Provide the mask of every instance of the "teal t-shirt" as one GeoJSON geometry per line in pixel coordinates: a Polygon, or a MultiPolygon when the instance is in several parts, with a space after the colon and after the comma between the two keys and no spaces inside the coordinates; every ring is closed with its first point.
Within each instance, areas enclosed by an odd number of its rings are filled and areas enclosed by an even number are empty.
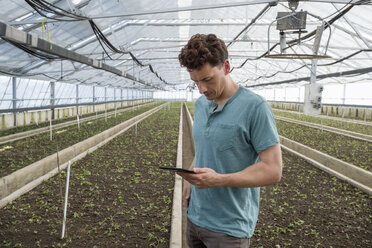
{"type": "MultiPolygon", "coordinates": [[[[195,168],[211,168],[218,173],[224,174],[238,172],[259,161],[258,153],[278,143],[279,139],[272,110],[268,104],[263,98],[244,87],[240,86],[237,92],[221,107],[214,111],[216,104],[202,96],[195,102],[193,133],[193,137],[195,145],[195,168]]],[[[259,209],[259,198],[260,188],[215,187],[204,189],[198,189],[192,185],[190,202],[187,212],[187,216],[194,224],[212,231],[224,233],[239,238],[250,238],[253,234],[257,220],[259,209]]]]}

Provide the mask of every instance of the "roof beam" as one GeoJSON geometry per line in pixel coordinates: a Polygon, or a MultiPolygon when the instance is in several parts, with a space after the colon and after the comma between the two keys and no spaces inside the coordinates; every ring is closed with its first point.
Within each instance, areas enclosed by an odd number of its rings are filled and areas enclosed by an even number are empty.
{"type": "MultiPolygon", "coordinates": [[[[368,67],[366,68],[358,69],[346,71],[339,72],[326,74],[318,75],[316,77],[317,80],[332,77],[340,77],[345,76],[358,74],[362,74],[371,73],[372,71],[372,67],[368,67]]],[[[303,77],[301,78],[297,78],[286,80],[269,83],[259,84],[252,85],[246,86],[248,88],[261,86],[274,85],[289,83],[304,81],[309,81],[310,79],[310,77],[303,77]]]]}
{"type": "Polygon", "coordinates": [[[10,40],[28,47],[44,52],[48,54],[56,55],[56,56],[83,64],[118,75],[143,84],[148,84],[144,81],[136,78],[136,77],[114,67],[108,65],[98,60],[90,58],[80,54],[44,40],[39,38],[35,35],[24,32],[2,22],[0,22],[0,37],[6,39],[10,40]]]}
{"type": "MultiPolygon", "coordinates": [[[[254,5],[261,4],[270,4],[274,6],[279,2],[288,2],[288,0],[250,0],[246,1],[231,3],[225,3],[205,5],[191,6],[182,7],[176,8],[170,8],[141,11],[128,12],[121,14],[109,15],[89,16],[88,19],[103,19],[121,17],[129,17],[145,15],[163,14],[170,13],[189,11],[206,10],[221,8],[239,7],[244,6],[254,5]]],[[[354,4],[360,0],[308,0],[311,2],[338,3],[336,4],[349,4],[347,3],[354,4]]],[[[48,20],[49,23],[57,21],[52,20],[48,20]]],[[[37,21],[33,22],[37,24],[37,21]]],[[[31,21],[27,23],[32,23],[31,21]]]]}

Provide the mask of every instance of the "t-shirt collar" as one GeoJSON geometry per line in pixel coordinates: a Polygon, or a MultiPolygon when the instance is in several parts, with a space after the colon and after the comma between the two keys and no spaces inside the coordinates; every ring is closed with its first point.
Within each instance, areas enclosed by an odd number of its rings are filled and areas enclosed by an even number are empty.
{"type": "Polygon", "coordinates": [[[209,101],[209,111],[210,113],[215,112],[213,113],[220,112],[221,112],[227,104],[231,103],[241,92],[242,91],[242,87],[240,84],[238,89],[234,94],[234,95],[229,98],[222,106],[223,107],[221,107],[214,111],[214,110],[217,106],[219,104],[214,103],[213,101],[209,101]]]}

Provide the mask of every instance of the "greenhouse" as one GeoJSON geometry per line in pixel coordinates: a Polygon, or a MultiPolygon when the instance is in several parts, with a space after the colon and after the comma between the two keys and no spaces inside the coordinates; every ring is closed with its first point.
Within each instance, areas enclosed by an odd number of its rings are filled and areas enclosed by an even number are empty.
{"type": "Polygon", "coordinates": [[[0,247],[170,247],[175,248],[214,247],[372,247],[372,26],[369,18],[372,13],[372,2],[367,0],[214,0],[161,0],[157,2],[145,0],[0,0],[0,247]]]}

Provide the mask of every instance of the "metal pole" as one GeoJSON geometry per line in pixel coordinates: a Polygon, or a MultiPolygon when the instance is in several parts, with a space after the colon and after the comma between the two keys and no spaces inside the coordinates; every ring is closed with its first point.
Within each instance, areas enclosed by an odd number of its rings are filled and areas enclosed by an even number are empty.
{"type": "Polygon", "coordinates": [[[121,109],[123,106],[123,90],[121,87],[120,91],[121,89],[121,98],[120,96],[121,101],[119,102],[121,102],[120,105],[121,109]]]}
{"type": "Polygon", "coordinates": [[[92,101],[93,105],[93,112],[96,112],[95,99],[95,86],[93,86],[93,97],[92,101]]]}
{"type": "Polygon", "coordinates": [[[76,111],[77,109],[76,114],[79,115],[79,105],[78,107],[79,101],[79,86],[77,83],[76,88],[76,111]]]}
{"type": "Polygon", "coordinates": [[[55,82],[52,82],[51,80],[50,85],[50,102],[52,114],[51,115],[51,119],[55,119],[55,115],[54,111],[55,111],[54,107],[55,103],[55,82]]]}
{"type": "MultiPolygon", "coordinates": [[[[50,141],[52,141],[52,118],[50,118],[50,141]]],[[[49,116],[52,117],[52,116],[53,115],[49,116]]]]}
{"type": "Polygon", "coordinates": [[[67,213],[67,209],[68,195],[69,185],[70,169],[71,161],[68,162],[67,173],[66,184],[65,197],[64,212],[63,219],[62,232],[61,239],[63,239],[65,234],[66,217],[67,213]]]}
{"type": "Polygon", "coordinates": [[[114,88],[114,99],[115,103],[114,101],[115,105],[115,119],[117,115],[117,107],[116,94],[116,88],[114,88]]]}
{"type": "Polygon", "coordinates": [[[17,96],[16,92],[17,92],[16,88],[17,84],[17,79],[16,77],[12,77],[12,101],[13,114],[14,126],[16,126],[17,125],[16,120],[16,114],[17,114],[15,110],[16,110],[17,106],[17,96]]]}

